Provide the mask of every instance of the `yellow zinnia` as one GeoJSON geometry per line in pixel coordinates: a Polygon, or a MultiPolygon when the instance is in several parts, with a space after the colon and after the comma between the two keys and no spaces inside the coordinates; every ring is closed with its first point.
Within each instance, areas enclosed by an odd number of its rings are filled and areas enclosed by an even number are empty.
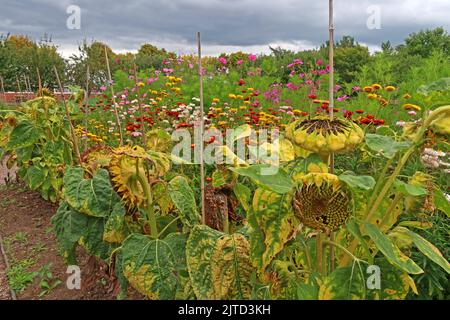
{"type": "Polygon", "coordinates": [[[383,87],[379,84],[375,83],[376,84],[372,84],[372,86],[371,86],[373,90],[378,90],[382,88],[383,87]]]}
{"type": "Polygon", "coordinates": [[[373,88],[369,86],[365,86],[363,89],[363,91],[369,93],[373,91],[373,88]]]}
{"type": "Polygon", "coordinates": [[[403,107],[404,110],[409,110],[420,111],[421,109],[421,107],[417,105],[411,104],[404,104],[403,107]]]}
{"type": "Polygon", "coordinates": [[[397,89],[393,86],[386,86],[385,89],[386,91],[391,92],[396,90],[397,89]]]}

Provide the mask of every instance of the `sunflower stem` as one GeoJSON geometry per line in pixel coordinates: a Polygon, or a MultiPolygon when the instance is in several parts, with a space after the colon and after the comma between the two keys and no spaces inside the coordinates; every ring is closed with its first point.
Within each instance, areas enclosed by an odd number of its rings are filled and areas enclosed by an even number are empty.
{"type": "Polygon", "coordinates": [[[325,260],[324,259],[325,253],[323,249],[323,233],[319,233],[316,237],[316,266],[317,272],[323,275],[325,275],[325,263],[324,265],[325,260]]]}
{"type": "Polygon", "coordinates": [[[150,228],[151,236],[158,238],[159,235],[156,220],[156,216],[154,211],[153,202],[150,184],[148,182],[145,176],[142,175],[139,171],[139,159],[136,159],[136,177],[138,181],[141,185],[143,189],[145,198],[146,198],[147,202],[146,207],[145,205],[145,210],[147,214],[147,218],[150,225],[150,228]]]}

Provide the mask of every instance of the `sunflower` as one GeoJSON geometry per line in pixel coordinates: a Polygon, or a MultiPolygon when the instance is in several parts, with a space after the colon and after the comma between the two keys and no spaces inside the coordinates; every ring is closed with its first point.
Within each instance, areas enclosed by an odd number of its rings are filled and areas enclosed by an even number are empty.
{"type": "Polygon", "coordinates": [[[145,200],[145,195],[143,187],[138,180],[138,176],[146,178],[144,160],[147,157],[144,149],[138,146],[130,147],[132,146],[124,146],[113,150],[113,155],[109,166],[112,182],[117,192],[130,209],[143,205],[145,200]]]}
{"type": "Polygon", "coordinates": [[[335,230],[344,224],[351,213],[349,206],[350,200],[350,194],[343,183],[339,180],[337,176],[329,173],[314,172],[305,175],[299,178],[301,183],[294,193],[293,202],[294,213],[299,220],[305,225],[311,228],[327,232],[335,230]]]}
{"type": "Polygon", "coordinates": [[[356,148],[364,139],[364,132],[358,125],[346,119],[337,119],[331,120],[327,117],[319,116],[315,118],[295,121],[286,128],[286,136],[293,144],[302,148],[308,151],[317,153],[325,156],[333,152],[337,153],[350,151],[356,148]]]}

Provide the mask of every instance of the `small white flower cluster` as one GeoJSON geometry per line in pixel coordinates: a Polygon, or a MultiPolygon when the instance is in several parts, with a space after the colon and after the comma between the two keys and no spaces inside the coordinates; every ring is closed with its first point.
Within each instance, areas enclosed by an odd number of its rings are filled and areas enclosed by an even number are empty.
{"type": "Polygon", "coordinates": [[[450,173],[450,163],[445,162],[440,159],[441,158],[445,157],[447,154],[441,151],[437,151],[433,149],[429,148],[425,148],[422,154],[421,158],[422,162],[426,167],[436,169],[441,167],[445,167],[444,172],[449,173],[450,173]]]}

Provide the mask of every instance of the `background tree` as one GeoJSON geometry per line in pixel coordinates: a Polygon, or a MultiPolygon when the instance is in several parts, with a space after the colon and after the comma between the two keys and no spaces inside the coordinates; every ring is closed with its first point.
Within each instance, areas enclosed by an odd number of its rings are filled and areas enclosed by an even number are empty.
{"type": "Polygon", "coordinates": [[[32,91],[36,91],[38,87],[37,67],[39,69],[43,86],[48,87],[52,89],[57,87],[53,66],[56,66],[63,80],[64,79],[65,69],[65,61],[57,51],[57,47],[52,43],[51,39],[45,36],[37,43],[26,36],[18,35],[7,35],[0,38],[0,74],[4,79],[5,90],[12,91],[17,91],[17,77],[20,79],[22,91],[26,89],[24,78],[28,76],[32,91]]]}

